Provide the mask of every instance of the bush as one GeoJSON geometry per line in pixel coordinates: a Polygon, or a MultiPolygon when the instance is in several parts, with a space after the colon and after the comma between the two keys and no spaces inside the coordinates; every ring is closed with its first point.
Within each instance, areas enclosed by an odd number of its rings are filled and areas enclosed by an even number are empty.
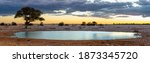
{"type": "Polygon", "coordinates": [[[16,26],[18,24],[16,22],[12,22],[11,24],[12,26],[16,26]]]}
{"type": "Polygon", "coordinates": [[[57,25],[61,26],[64,26],[64,22],[61,22],[57,25]]]}

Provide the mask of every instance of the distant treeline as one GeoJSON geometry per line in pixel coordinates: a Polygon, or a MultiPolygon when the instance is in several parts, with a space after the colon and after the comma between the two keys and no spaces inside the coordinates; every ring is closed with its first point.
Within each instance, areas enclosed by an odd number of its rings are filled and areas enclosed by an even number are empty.
{"type": "Polygon", "coordinates": [[[85,25],[90,26],[94,26],[98,25],[97,22],[93,21],[94,22],[87,22],[89,23],[83,22],[82,23],[81,25],[83,26],[87,26],[85,25]]]}
{"type": "Polygon", "coordinates": [[[1,22],[0,25],[1,26],[17,26],[17,23],[16,22],[8,23],[1,22]]]}
{"type": "MultiPolygon", "coordinates": [[[[113,24],[99,24],[96,21],[93,21],[93,22],[83,22],[80,24],[81,26],[104,26],[104,25],[150,25],[150,23],[113,23],[113,24]]],[[[60,23],[58,23],[59,26],[68,26],[69,24],[65,24],[64,22],[60,22],[60,23]]],[[[79,25],[79,24],[78,24],[79,25]]]]}
{"type": "MultiPolygon", "coordinates": [[[[18,24],[16,22],[6,23],[2,22],[1,21],[0,26],[17,26],[18,24]]],[[[44,26],[43,22],[42,22],[38,25],[43,26],[44,26]]],[[[31,23],[28,25],[31,26],[35,24],[31,23]]]]}
{"type": "MultiPolygon", "coordinates": [[[[89,22],[85,23],[87,22],[83,22],[79,25],[84,26],[103,26],[105,24],[97,24],[97,22],[93,21],[94,22],[89,22]]],[[[58,22],[58,26],[68,26],[70,24],[65,24],[64,22],[60,22],[59,24],[58,22]]]]}
{"type": "MultiPolygon", "coordinates": [[[[104,26],[104,25],[150,25],[150,23],[113,23],[113,24],[99,24],[97,22],[93,21],[93,22],[82,22],[81,24],[76,24],[76,25],[81,25],[81,26],[104,26]]],[[[2,22],[0,23],[0,26],[16,26],[19,25],[16,22],[12,22],[12,23],[4,23],[4,22],[2,22]]],[[[73,24],[66,24],[64,22],[61,22],[57,24],[54,24],[54,25],[58,25],[58,26],[69,26],[69,25],[73,25],[73,24]]],[[[40,26],[44,26],[43,22],[42,22],[39,24],[40,26]]],[[[33,23],[30,23],[29,26],[35,25],[33,23]]],[[[74,24],[75,25],[75,24],[74,24]]]]}
{"type": "Polygon", "coordinates": [[[150,25],[150,23],[113,23],[113,25],[150,25]]]}

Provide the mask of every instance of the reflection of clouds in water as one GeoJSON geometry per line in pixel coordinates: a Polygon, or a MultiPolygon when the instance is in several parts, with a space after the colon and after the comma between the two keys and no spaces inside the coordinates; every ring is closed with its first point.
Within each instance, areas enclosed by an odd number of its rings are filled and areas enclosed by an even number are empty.
{"type": "Polygon", "coordinates": [[[113,32],[109,35],[116,36],[114,35],[121,36],[133,36],[134,33],[127,33],[119,32],[115,33],[117,32],[113,32]]]}
{"type": "Polygon", "coordinates": [[[93,35],[93,38],[98,39],[105,39],[103,40],[107,39],[105,40],[110,39],[108,40],[115,39],[122,39],[131,38],[135,38],[137,37],[133,34],[135,33],[131,33],[117,32],[105,32],[99,33],[100,32],[96,33],[93,33],[92,37],[93,35]]]}
{"type": "Polygon", "coordinates": [[[116,33],[114,32],[109,35],[112,36],[114,39],[119,38],[136,38],[136,36],[134,36],[134,33],[124,33],[120,32],[116,33]]]}

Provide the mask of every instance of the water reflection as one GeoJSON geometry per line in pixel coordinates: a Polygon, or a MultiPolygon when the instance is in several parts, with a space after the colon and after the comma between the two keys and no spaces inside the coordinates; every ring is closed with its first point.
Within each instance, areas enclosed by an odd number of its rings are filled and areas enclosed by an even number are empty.
{"type": "Polygon", "coordinates": [[[110,32],[96,31],[38,31],[34,32],[19,32],[15,34],[17,36],[15,37],[22,38],[30,38],[39,39],[43,39],[58,40],[109,40],[122,39],[137,38],[142,36],[138,35],[137,34],[137,33],[120,32],[110,32]]]}

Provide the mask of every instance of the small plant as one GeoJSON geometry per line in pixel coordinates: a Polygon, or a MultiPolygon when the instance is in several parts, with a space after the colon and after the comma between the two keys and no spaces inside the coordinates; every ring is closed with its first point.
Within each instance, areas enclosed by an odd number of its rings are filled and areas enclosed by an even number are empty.
{"type": "Polygon", "coordinates": [[[60,26],[64,26],[65,25],[64,22],[60,22],[58,25],[60,26]]]}

